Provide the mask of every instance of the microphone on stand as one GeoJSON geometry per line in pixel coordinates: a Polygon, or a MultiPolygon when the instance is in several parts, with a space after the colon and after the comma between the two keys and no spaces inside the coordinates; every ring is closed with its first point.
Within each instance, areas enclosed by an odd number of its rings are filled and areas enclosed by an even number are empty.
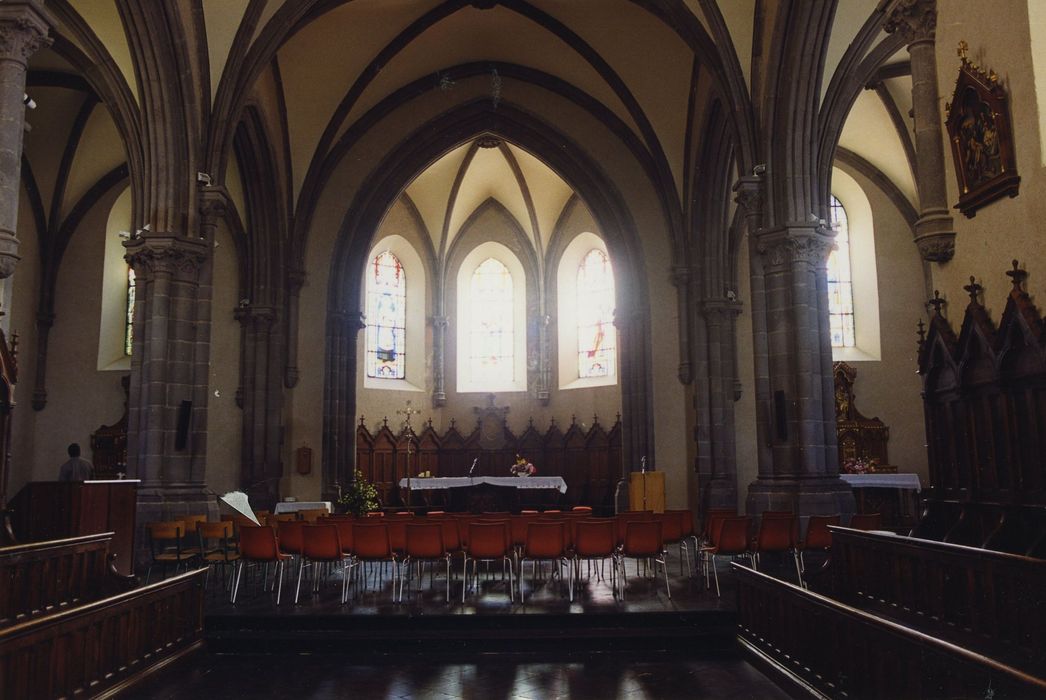
{"type": "Polygon", "coordinates": [[[468,473],[468,477],[471,477],[474,470],[475,469],[478,462],[478,458],[479,457],[475,458],[472,464],[468,473]]]}

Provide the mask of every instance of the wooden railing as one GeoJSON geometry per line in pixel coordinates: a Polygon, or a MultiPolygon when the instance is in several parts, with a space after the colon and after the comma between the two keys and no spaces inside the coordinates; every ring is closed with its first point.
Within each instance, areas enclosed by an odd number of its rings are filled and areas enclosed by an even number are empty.
{"type": "Polygon", "coordinates": [[[200,569],[131,591],[15,625],[0,631],[0,698],[49,698],[79,696],[93,697],[102,693],[115,693],[156,669],[202,645],[204,569],[200,569]]]}
{"type": "Polygon", "coordinates": [[[738,640],[760,665],[807,690],[833,698],[899,698],[930,697],[1025,698],[1046,696],[1046,681],[986,657],[736,564],[732,565],[738,580],[738,640]]]}
{"type": "Polygon", "coordinates": [[[833,541],[830,565],[833,597],[861,609],[876,612],[939,637],[951,640],[1029,670],[1046,668],[1046,560],[914,538],[831,527],[833,541]]]}
{"type": "Polygon", "coordinates": [[[0,548],[0,627],[65,607],[95,600],[126,589],[132,584],[134,578],[121,576],[112,568],[110,548],[113,533],[102,533],[93,535],[43,542],[30,543],[0,548]]]}

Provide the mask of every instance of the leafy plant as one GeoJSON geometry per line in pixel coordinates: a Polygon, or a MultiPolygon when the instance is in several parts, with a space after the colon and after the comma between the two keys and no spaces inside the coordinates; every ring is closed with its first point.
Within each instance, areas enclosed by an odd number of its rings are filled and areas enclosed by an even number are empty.
{"type": "Polygon", "coordinates": [[[359,517],[379,508],[378,494],[375,486],[364,478],[361,471],[357,469],[354,473],[353,479],[347,486],[343,487],[338,502],[346,512],[359,517]]]}

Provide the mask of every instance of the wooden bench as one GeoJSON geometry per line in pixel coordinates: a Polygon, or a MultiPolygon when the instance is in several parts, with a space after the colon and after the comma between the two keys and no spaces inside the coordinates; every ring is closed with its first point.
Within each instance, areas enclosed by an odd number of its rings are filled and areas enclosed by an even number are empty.
{"type": "Polygon", "coordinates": [[[1046,560],[921,539],[831,526],[833,545],[828,569],[833,599],[884,616],[933,635],[976,650],[1027,670],[1046,669],[1046,560]]]}
{"type": "Polygon", "coordinates": [[[121,574],[116,571],[114,563],[116,555],[110,552],[113,532],[71,538],[24,544],[0,548],[0,627],[68,607],[95,600],[125,590],[134,585],[134,577],[121,574]]]}
{"type": "Polygon", "coordinates": [[[784,684],[818,696],[860,698],[931,697],[1025,698],[1046,696],[1046,681],[994,660],[737,564],[732,565],[738,581],[738,641],[753,661],[784,684]]]}
{"type": "Polygon", "coordinates": [[[118,693],[158,669],[203,646],[204,569],[200,569],[130,591],[33,619],[0,630],[0,698],[93,697],[118,693]]]}

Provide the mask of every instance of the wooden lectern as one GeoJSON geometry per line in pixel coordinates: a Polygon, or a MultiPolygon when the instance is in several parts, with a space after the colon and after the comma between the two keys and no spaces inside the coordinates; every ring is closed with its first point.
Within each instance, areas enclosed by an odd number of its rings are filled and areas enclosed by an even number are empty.
{"type": "Polygon", "coordinates": [[[37,542],[107,532],[114,532],[110,551],[117,554],[116,565],[121,574],[134,574],[134,545],[138,480],[99,480],[78,482],[29,482],[10,503],[15,535],[21,543],[37,542]]]}
{"type": "Polygon", "coordinates": [[[663,513],[665,509],[665,489],[664,472],[648,471],[646,472],[631,472],[629,483],[629,509],[635,511],[652,511],[656,513],[663,513]]]}

